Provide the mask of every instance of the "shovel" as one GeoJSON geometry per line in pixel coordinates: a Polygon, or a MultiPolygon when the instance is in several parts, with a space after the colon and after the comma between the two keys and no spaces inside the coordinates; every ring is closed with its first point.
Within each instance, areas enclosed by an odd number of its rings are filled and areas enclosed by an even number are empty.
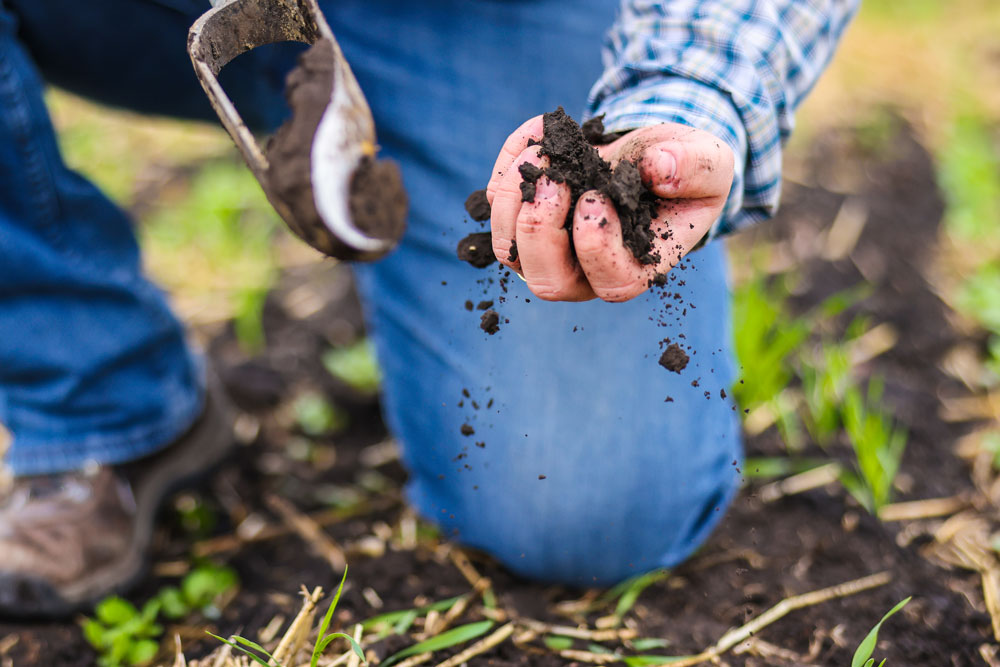
{"type": "Polygon", "coordinates": [[[277,213],[297,235],[319,251],[339,258],[372,261],[388,253],[397,243],[405,227],[406,197],[397,167],[392,162],[374,160],[376,149],[374,122],[368,104],[315,0],[212,0],[213,8],[198,19],[189,31],[188,50],[198,77],[212,105],[277,213]],[[237,56],[262,45],[289,40],[313,45],[289,78],[288,96],[294,116],[277,131],[266,151],[262,150],[217,80],[220,70],[237,56]],[[296,109],[292,82],[297,77],[314,95],[320,90],[319,104],[296,109]]]}

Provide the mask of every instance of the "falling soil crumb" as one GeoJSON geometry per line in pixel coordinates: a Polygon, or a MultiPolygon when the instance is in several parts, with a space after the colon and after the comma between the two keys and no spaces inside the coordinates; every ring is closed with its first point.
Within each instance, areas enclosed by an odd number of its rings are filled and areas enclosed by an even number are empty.
{"type": "Polygon", "coordinates": [[[499,314],[493,310],[488,310],[481,317],[481,329],[491,335],[492,335],[499,331],[499,314]]]}
{"type": "Polygon", "coordinates": [[[472,301],[470,300],[466,300],[464,306],[467,311],[471,311],[474,309],[474,305],[472,301]]]}
{"type": "Polygon", "coordinates": [[[491,300],[485,300],[479,302],[476,307],[479,311],[485,311],[491,308],[495,303],[491,300]]]}
{"type": "Polygon", "coordinates": [[[673,343],[668,346],[659,359],[659,364],[666,369],[679,374],[687,365],[689,361],[689,357],[677,343],[673,343]]]}
{"type": "Polygon", "coordinates": [[[484,189],[473,192],[467,199],[465,203],[465,208],[467,212],[473,220],[482,222],[488,220],[491,215],[491,208],[487,196],[487,191],[484,189]]]}
{"type": "Polygon", "coordinates": [[[727,394],[725,390],[726,389],[720,389],[720,398],[724,399],[727,398],[727,394]]]}
{"type": "Polygon", "coordinates": [[[476,442],[475,445],[480,448],[485,448],[486,446],[485,442],[483,441],[478,441],[480,442],[476,442]]]}
{"type": "Polygon", "coordinates": [[[674,402],[674,401],[673,397],[669,396],[667,396],[664,401],[666,403],[670,403],[674,402]]]}
{"type": "Polygon", "coordinates": [[[509,250],[508,261],[513,263],[517,261],[518,257],[518,251],[517,244],[516,240],[512,240],[509,250]]]}
{"type": "Polygon", "coordinates": [[[485,268],[497,260],[492,247],[492,235],[488,232],[479,232],[468,235],[458,242],[457,253],[460,259],[469,263],[476,268],[485,268]]]}
{"type": "Polygon", "coordinates": [[[466,423],[461,426],[460,431],[463,436],[469,436],[474,435],[475,431],[473,427],[467,423],[466,423]]]}
{"type": "Polygon", "coordinates": [[[538,479],[540,480],[544,480],[548,477],[545,475],[538,475],[538,479]]]}

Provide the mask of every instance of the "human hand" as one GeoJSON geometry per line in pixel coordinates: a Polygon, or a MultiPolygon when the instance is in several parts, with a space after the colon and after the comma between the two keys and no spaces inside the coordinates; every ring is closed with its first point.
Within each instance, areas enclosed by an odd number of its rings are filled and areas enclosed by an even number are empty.
{"type": "Polygon", "coordinates": [[[551,181],[544,175],[537,180],[534,202],[522,202],[520,166],[526,162],[545,169],[549,158],[539,155],[539,146],[528,142],[542,140],[543,120],[541,115],[526,122],[507,139],[494,166],[486,194],[492,210],[491,227],[494,253],[499,261],[522,275],[533,293],[541,299],[556,301],[583,301],[595,298],[616,302],[629,300],[643,293],[657,274],[666,273],[700,242],[723,211],[734,175],[734,152],[713,134],[680,124],[666,123],[635,130],[608,144],[597,147],[601,157],[615,167],[622,159],[636,162],[644,187],[661,200],[651,226],[658,262],[642,265],[623,243],[621,226],[613,202],[597,191],[584,192],[576,203],[571,229],[565,227],[571,197],[568,185],[551,181]],[[516,257],[511,259],[511,245],[516,242],[516,257]]]}

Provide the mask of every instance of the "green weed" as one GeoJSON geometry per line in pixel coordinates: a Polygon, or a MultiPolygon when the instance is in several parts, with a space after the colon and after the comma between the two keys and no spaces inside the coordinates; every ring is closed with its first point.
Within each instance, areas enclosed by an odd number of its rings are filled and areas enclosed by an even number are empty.
{"type": "Polygon", "coordinates": [[[954,122],[948,139],[938,152],[939,179],[947,201],[947,224],[950,231],[968,240],[989,239],[995,235],[1000,222],[1000,153],[996,136],[978,114],[966,113],[954,122]]]}
{"type": "Polygon", "coordinates": [[[298,426],[304,434],[314,437],[342,431],[349,425],[350,419],[348,412],[330,403],[326,398],[316,392],[307,392],[298,396],[293,403],[293,408],[298,426]]]}
{"type": "Polygon", "coordinates": [[[733,386],[734,397],[741,408],[751,410],[770,401],[789,385],[793,377],[793,370],[790,361],[793,354],[805,341],[810,333],[805,319],[792,317],[785,304],[783,285],[769,286],[765,278],[757,277],[734,289],[733,297],[734,346],[737,357],[742,368],[741,381],[733,386]]]}
{"type": "Polygon", "coordinates": [[[907,442],[907,432],[895,424],[891,417],[880,410],[883,387],[881,380],[873,379],[869,383],[867,397],[863,396],[858,388],[850,386],[845,393],[842,415],[845,429],[855,454],[854,470],[844,469],[841,474],[841,482],[863,507],[873,514],[890,501],[893,482],[898,471],[907,442]]]}
{"type": "MultiPolygon", "coordinates": [[[[852,660],[851,667],[873,667],[875,660],[871,657],[875,649],[878,637],[878,632],[885,621],[902,609],[912,599],[909,597],[900,602],[884,615],[880,621],[875,625],[857,648],[852,660]]],[[[879,667],[884,667],[886,661],[884,658],[879,665],[879,667]]]]}
{"type": "Polygon", "coordinates": [[[381,667],[388,667],[401,660],[411,656],[440,650],[468,642],[488,632],[494,625],[493,621],[485,621],[475,622],[459,626],[411,646],[392,655],[381,663],[381,667]]]}
{"type": "Polygon", "coordinates": [[[381,374],[374,353],[374,347],[369,339],[364,338],[346,347],[329,349],[323,356],[322,361],[324,366],[329,373],[362,394],[374,394],[378,389],[381,379],[381,374]]]}
{"type": "Polygon", "coordinates": [[[159,616],[174,620],[183,618],[197,610],[209,617],[217,617],[216,601],[239,585],[236,575],[230,568],[207,565],[197,568],[184,577],[179,588],[172,586],[165,587],[139,610],[131,602],[116,596],[104,599],[95,607],[95,617],[85,619],[83,626],[84,637],[99,653],[99,664],[103,667],[119,667],[125,665],[145,665],[150,663],[158,652],[158,640],[164,629],[157,621],[159,616]]]}
{"type": "Polygon", "coordinates": [[[800,363],[800,374],[805,405],[805,409],[802,417],[807,430],[814,441],[822,447],[827,446],[841,428],[841,404],[851,381],[851,362],[844,345],[835,343],[824,342],[820,348],[816,362],[803,358],[800,363]]]}

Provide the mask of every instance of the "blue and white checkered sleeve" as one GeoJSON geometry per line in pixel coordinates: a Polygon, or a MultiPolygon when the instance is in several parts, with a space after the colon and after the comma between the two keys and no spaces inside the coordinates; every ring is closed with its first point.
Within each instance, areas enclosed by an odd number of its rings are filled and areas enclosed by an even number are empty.
{"type": "Polygon", "coordinates": [[[737,156],[734,183],[724,212],[709,234],[714,237],[771,217],[776,212],[780,196],[783,144],[794,126],[794,113],[831,58],[840,37],[861,0],[623,0],[621,14],[610,31],[604,49],[605,72],[590,93],[589,115],[605,115],[606,132],[626,131],[664,122],[680,122],[709,132],[726,141],[737,156]]]}

